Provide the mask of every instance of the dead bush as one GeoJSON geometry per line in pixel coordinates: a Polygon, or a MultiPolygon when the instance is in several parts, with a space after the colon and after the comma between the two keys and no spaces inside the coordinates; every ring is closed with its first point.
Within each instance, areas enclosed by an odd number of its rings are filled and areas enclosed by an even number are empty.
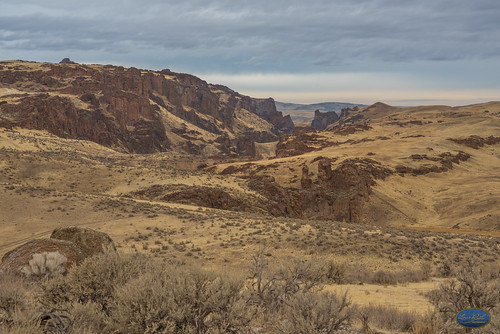
{"type": "Polygon", "coordinates": [[[329,283],[330,282],[336,284],[342,284],[346,283],[347,268],[345,264],[346,263],[341,263],[331,260],[326,263],[325,274],[326,277],[329,283]]]}
{"type": "Polygon", "coordinates": [[[413,329],[411,333],[414,334],[434,334],[439,333],[441,328],[442,328],[440,320],[436,313],[432,312],[423,317],[420,318],[414,325],[413,329]]]}
{"type": "Polygon", "coordinates": [[[363,283],[374,284],[389,285],[401,283],[412,282],[418,282],[424,280],[424,275],[422,271],[418,270],[409,270],[393,271],[379,270],[375,272],[371,272],[361,268],[357,267],[348,268],[347,282],[352,283],[363,283]]]}
{"type": "Polygon", "coordinates": [[[250,278],[251,282],[250,293],[250,303],[261,306],[273,311],[282,306],[285,301],[298,292],[306,292],[318,286],[324,279],[326,271],[324,264],[320,261],[309,261],[293,260],[291,263],[283,264],[276,270],[272,272],[268,270],[269,263],[265,256],[265,249],[262,249],[253,259],[250,278]]]}
{"type": "MultiPolygon", "coordinates": [[[[472,308],[478,308],[493,313],[498,313],[500,306],[500,280],[496,279],[490,280],[479,270],[475,261],[468,258],[465,262],[465,266],[458,270],[457,277],[440,285],[439,289],[429,294],[429,298],[436,310],[441,316],[444,326],[452,329],[459,326],[455,324],[455,317],[457,313],[465,309],[472,308]]],[[[488,325],[490,328],[495,326],[488,325]]]]}
{"type": "Polygon", "coordinates": [[[380,306],[369,306],[360,308],[359,312],[366,317],[368,322],[377,328],[398,332],[410,332],[421,319],[421,316],[415,313],[402,311],[392,307],[378,305],[380,306]]]}

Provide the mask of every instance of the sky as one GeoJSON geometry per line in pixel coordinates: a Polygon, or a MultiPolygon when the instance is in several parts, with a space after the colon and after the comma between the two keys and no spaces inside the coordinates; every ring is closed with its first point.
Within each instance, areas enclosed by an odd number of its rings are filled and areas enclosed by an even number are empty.
{"type": "Polygon", "coordinates": [[[173,71],[194,74],[209,82],[225,85],[243,94],[258,97],[273,97],[276,101],[299,103],[314,103],[332,101],[370,104],[379,101],[394,105],[444,104],[455,106],[496,100],[500,100],[500,1],[496,0],[244,0],[146,0],[142,1],[94,0],[79,1],[67,0],[0,0],[0,60],[19,59],[37,61],[57,62],[66,57],[80,63],[110,64],[158,70],[168,68],[173,71]]]}

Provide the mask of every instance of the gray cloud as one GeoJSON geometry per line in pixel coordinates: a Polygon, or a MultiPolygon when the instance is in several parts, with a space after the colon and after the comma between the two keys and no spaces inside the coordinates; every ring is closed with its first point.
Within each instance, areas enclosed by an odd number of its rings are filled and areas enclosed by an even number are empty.
{"type": "Polygon", "coordinates": [[[112,54],[146,54],[146,50],[152,53],[161,54],[170,61],[203,58],[211,59],[215,67],[217,57],[225,61],[232,59],[235,65],[252,67],[295,66],[322,66],[365,61],[400,62],[424,60],[439,61],[498,57],[500,49],[500,5],[497,0],[434,0],[412,1],[391,0],[353,1],[300,1],[296,0],[278,1],[259,0],[247,1],[143,1],[42,1],[21,1],[3,0],[0,18],[0,51],[61,51],[67,50],[80,51],[83,57],[90,51],[112,54]]]}

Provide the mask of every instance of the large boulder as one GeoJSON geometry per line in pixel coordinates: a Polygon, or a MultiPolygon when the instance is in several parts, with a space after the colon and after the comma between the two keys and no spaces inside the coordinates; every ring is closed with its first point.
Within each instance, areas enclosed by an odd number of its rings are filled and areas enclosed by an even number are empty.
{"type": "Polygon", "coordinates": [[[89,257],[103,252],[109,248],[116,250],[115,246],[111,238],[105,233],[96,231],[88,228],[72,226],[55,229],[51,235],[51,239],[66,240],[75,243],[81,250],[85,257],[89,257]]]}
{"type": "Polygon", "coordinates": [[[47,238],[45,239],[38,239],[30,241],[10,251],[3,256],[0,266],[0,271],[21,271],[23,267],[29,265],[30,260],[34,259],[32,255],[56,252],[66,257],[67,260],[64,264],[65,270],[69,269],[72,265],[77,264],[84,260],[85,256],[84,253],[80,247],[74,243],[69,241],[47,238]]]}
{"type": "Polygon", "coordinates": [[[57,229],[53,231],[50,238],[32,240],[10,251],[3,256],[0,266],[0,271],[10,271],[26,273],[26,269],[48,265],[48,259],[54,257],[62,259],[59,261],[64,268],[63,272],[66,272],[72,265],[81,263],[84,259],[103,252],[109,249],[114,250],[116,249],[112,240],[107,234],[82,227],[71,226],[57,229]]]}

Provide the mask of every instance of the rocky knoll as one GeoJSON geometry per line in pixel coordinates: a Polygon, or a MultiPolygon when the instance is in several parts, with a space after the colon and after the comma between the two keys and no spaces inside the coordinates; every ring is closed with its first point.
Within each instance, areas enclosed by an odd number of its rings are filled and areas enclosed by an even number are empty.
{"type": "MultiPolygon", "coordinates": [[[[224,86],[210,84],[194,76],[170,71],[150,71],[106,65],[52,64],[5,61],[0,63],[0,83],[3,88],[0,97],[0,126],[7,127],[17,126],[33,129],[43,129],[65,138],[87,139],[125,152],[138,153],[148,153],[165,151],[169,149],[180,148],[203,152],[204,148],[211,153],[229,151],[239,154],[236,142],[244,134],[246,141],[261,142],[277,140],[279,135],[293,131],[293,121],[278,112],[272,99],[256,99],[241,95],[224,86]],[[226,136],[229,140],[229,148],[219,143],[227,143],[226,136]],[[190,141],[192,145],[186,145],[186,141],[190,141]]],[[[249,154],[246,147],[244,154],[249,154]]]]}

